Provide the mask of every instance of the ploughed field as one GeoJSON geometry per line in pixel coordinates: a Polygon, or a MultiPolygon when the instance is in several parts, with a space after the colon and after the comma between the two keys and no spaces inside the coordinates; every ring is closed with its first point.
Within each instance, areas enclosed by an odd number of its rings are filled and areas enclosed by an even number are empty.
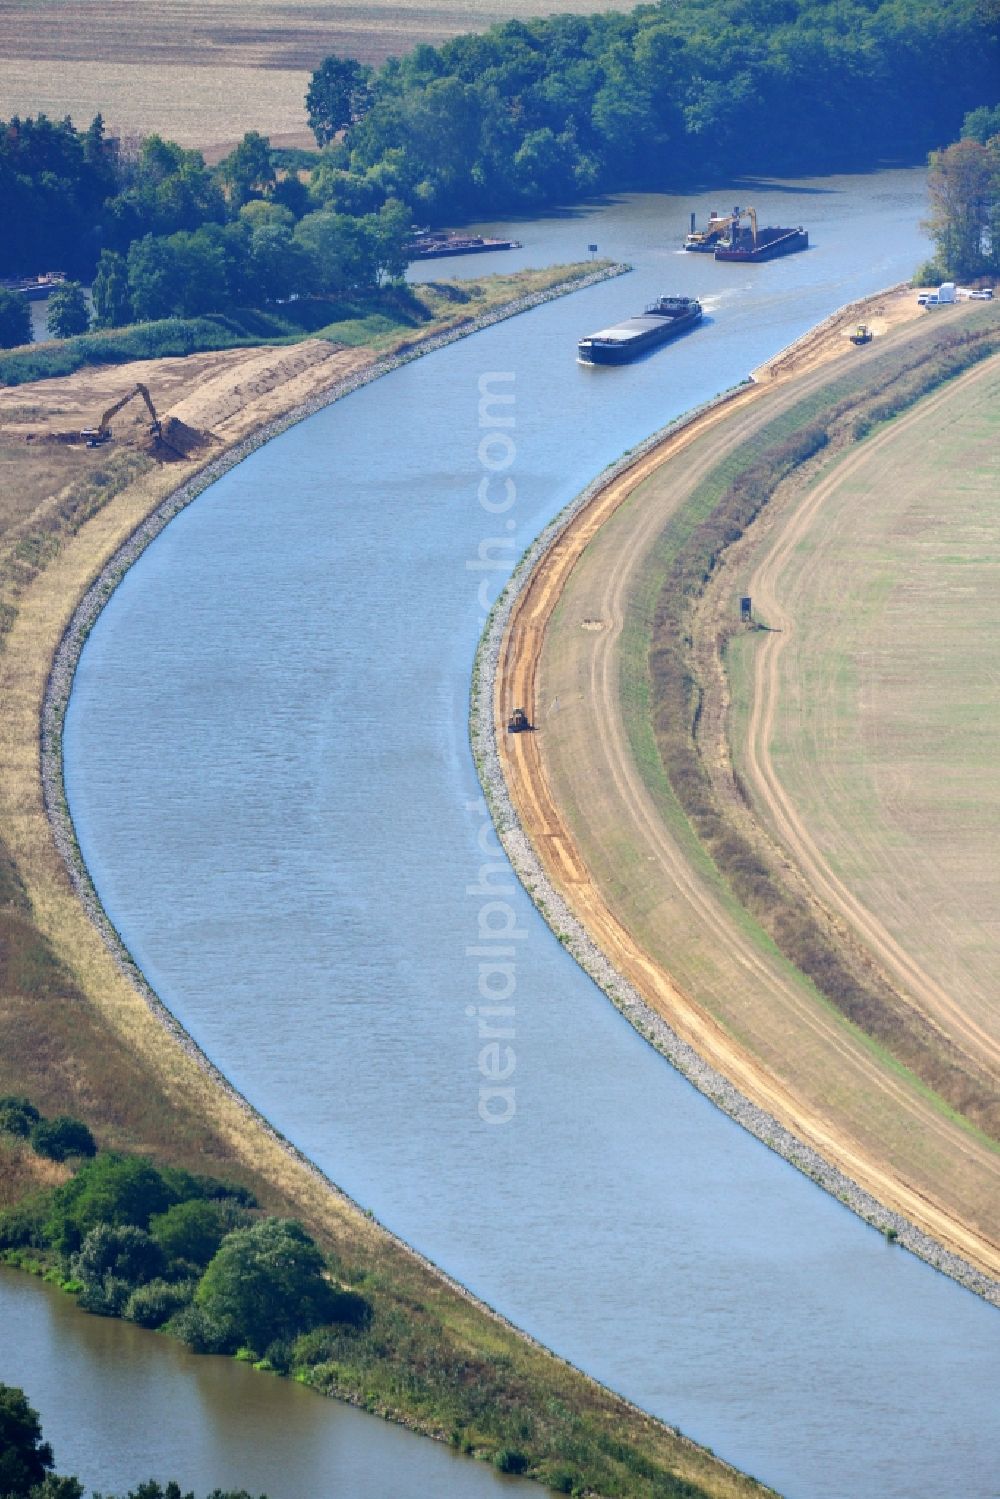
{"type": "MultiPolygon", "coordinates": [[[[998,1025],[989,1015],[989,968],[995,973],[996,831],[996,723],[984,701],[997,672],[985,616],[997,589],[990,587],[988,533],[995,533],[997,357],[972,367],[857,443],[842,439],[785,484],[717,570],[705,597],[685,616],[701,710],[692,718],[701,780],[674,755],[691,696],[682,671],[680,714],[657,674],[672,567],[741,465],[867,391],[861,360],[892,359],[918,379],[941,321],[902,325],[891,316],[873,352],[853,350],[835,328],[788,382],[762,371],[760,384],[616,481],[602,521],[599,499],[537,572],[506,646],[505,685],[533,713],[538,733],[502,747],[517,807],[545,868],[601,947],[675,1029],[743,1091],[873,1195],[991,1274],[1000,1266],[1000,1152],[996,1149],[998,1025]],[[851,993],[833,1003],[775,943],[773,930],[797,932],[807,916],[816,919],[809,941],[838,949],[851,993]],[[727,721],[739,746],[752,704],[758,772],[741,750],[732,776],[727,721]],[[733,634],[739,595],[747,591],[765,629],[733,634]],[[766,892],[763,909],[744,904],[733,862],[766,892]],[[728,636],[737,712],[718,655],[728,636]],[[775,807],[786,804],[798,841],[784,838],[775,807]],[[689,786],[669,780],[664,764],[680,764],[689,786]],[[691,799],[709,798],[701,826],[691,799]]],[[[892,383],[886,362],[867,397],[892,383]]],[[[948,312],[957,331],[978,315],[948,312]]]]}
{"type": "Polygon", "coordinates": [[[356,57],[373,64],[423,43],[436,44],[457,33],[485,29],[495,21],[561,11],[586,12],[607,8],[593,0],[509,0],[502,5],[473,6],[466,0],[442,0],[429,6],[380,0],[364,5],[320,7],[303,0],[280,4],[257,0],[238,5],[231,0],[166,0],[161,4],[132,5],[122,0],[84,0],[69,8],[60,0],[0,0],[0,118],[44,112],[59,120],[68,113],[80,125],[102,111],[110,134],[126,136],[156,133],[219,156],[251,129],[269,135],[275,144],[314,146],[303,106],[310,73],[331,53],[356,57]]]}

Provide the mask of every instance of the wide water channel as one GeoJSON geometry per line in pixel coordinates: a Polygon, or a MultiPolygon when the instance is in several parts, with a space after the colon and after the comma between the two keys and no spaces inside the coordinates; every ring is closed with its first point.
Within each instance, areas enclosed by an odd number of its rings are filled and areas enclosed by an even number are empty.
{"type": "Polygon", "coordinates": [[[997,1312],[885,1241],[716,1111],[640,1040],[561,948],[509,874],[480,889],[480,868],[493,849],[466,740],[470,667],[484,612],[512,561],[544,523],[608,462],[669,419],[735,382],[841,303],[908,276],[922,255],[923,174],[898,172],[802,183],[744,185],[692,200],[633,196],[584,212],[511,226],[524,251],[420,268],[435,277],[582,257],[589,242],[636,265],[635,274],[546,306],[414,363],[292,429],[228,475],[171,524],[120,586],[85,647],[66,727],[67,788],[82,848],[108,912],[156,989],[219,1066],[273,1122],[380,1219],[561,1354],[791,1496],[994,1496],[999,1466],[997,1312]],[[479,1117],[477,947],[503,917],[497,898],[513,911],[515,1116],[503,1126],[479,1117]],[[612,371],[577,366],[575,341],[666,290],[698,294],[710,317],[703,328],[638,365],[612,371]],[[814,245],[807,254],[752,268],[676,252],[692,206],[700,213],[753,200],[764,223],[806,224],[814,245]],[[516,398],[486,417],[513,416],[513,427],[480,427],[480,382],[516,398]],[[508,509],[488,514],[477,497],[485,478],[488,498],[514,497],[508,509]]]}

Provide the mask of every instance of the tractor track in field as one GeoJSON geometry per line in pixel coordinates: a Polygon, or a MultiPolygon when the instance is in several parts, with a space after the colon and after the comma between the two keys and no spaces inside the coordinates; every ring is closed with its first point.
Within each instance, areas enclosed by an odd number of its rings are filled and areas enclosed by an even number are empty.
{"type": "Polygon", "coordinates": [[[852,927],[880,962],[924,1014],[936,1017],[948,1035],[988,1072],[1000,1070],[1000,1041],[965,1014],[962,1008],[904,949],[879,920],[831,869],[778,776],[771,752],[780,686],[780,660],[794,632],[794,623],[781,606],[781,579],[785,567],[809,529],[815,514],[842,483],[901,434],[927,421],[959,389],[966,393],[993,376],[997,362],[990,360],[974,367],[903,415],[848,456],[828,476],[812,487],[779,531],[753,573],[749,587],[772,626],[755,656],[747,746],[747,773],[754,790],[771,818],[786,849],[804,872],[814,892],[852,927]]]}
{"type": "MultiPolygon", "coordinates": [[[[604,628],[594,633],[587,685],[589,758],[580,784],[612,789],[623,825],[637,831],[656,863],[653,878],[668,886],[713,942],[722,944],[744,972],[759,982],[783,985],[784,999],[818,1043],[849,1059],[859,1076],[878,1089],[944,1149],[954,1143],[955,1127],[936,1107],[859,1046],[840,1021],[770,964],[752,938],[738,927],[711,886],[700,877],[662,817],[634,759],[621,714],[619,652],[628,588],[643,557],[669,518],[716,463],[759,428],[821,385],[829,377],[821,361],[793,380],[755,386],[693,420],[600,489],[548,547],[515,597],[501,642],[493,688],[494,731],[499,764],[515,813],[548,881],[604,957],[675,1034],[757,1108],[867,1194],[967,1263],[994,1278],[1000,1273],[1000,1246],[874,1155],[831,1117],[811,1106],[788,1079],[778,1077],[675,981],[668,969],[648,953],[599,890],[553,792],[546,751],[546,720],[538,700],[539,665],[547,626],[579,559],[604,525],[643,481],[671,461],[670,491],[644,496],[602,580],[599,611],[604,628]],[[509,737],[503,729],[511,704],[524,704],[541,732],[509,737]]],[[[1000,1160],[983,1151],[983,1168],[1000,1179],[1000,1160]]]]}

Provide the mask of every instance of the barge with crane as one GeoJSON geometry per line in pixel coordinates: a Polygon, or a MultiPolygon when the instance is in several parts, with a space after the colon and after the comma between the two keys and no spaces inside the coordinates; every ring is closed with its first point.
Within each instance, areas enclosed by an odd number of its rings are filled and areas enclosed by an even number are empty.
{"type": "Polygon", "coordinates": [[[737,204],[729,214],[720,214],[713,210],[703,228],[697,228],[695,212],[690,215],[690,230],[684,240],[684,249],[688,251],[713,254],[715,259],[723,262],[756,263],[809,248],[808,232],[802,227],[758,226],[756,210],[752,207],[741,208],[737,204]]]}
{"type": "Polygon", "coordinates": [[[739,219],[740,209],[735,207],[732,214],[720,214],[713,210],[710,215],[705,226],[699,230],[696,225],[696,214],[692,211],[690,215],[690,230],[684,241],[684,249],[689,252],[713,254],[719,244],[726,239],[739,219]]]}
{"type": "Polygon", "coordinates": [[[714,259],[723,262],[754,263],[768,260],[807,249],[809,244],[808,232],[802,227],[758,226],[756,211],[752,206],[734,212],[728,238],[720,239],[715,248],[714,259]],[[748,225],[744,227],[743,219],[748,220],[748,225]]]}

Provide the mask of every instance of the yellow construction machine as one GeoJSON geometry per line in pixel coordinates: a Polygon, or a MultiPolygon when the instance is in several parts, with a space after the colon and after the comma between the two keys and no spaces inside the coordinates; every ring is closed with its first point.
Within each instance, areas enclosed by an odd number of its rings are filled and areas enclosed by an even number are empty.
{"type": "Polygon", "coordinates": [[[144,401],[150,416],[149,434],[154,438],[161,437],[161,424],[147,388],[144,384],[137,383],[129,392],[105,411],[96,427],[81,430],[80,437],[85,441],[88,448],[97,448],[112,438],[111,419],[131,401],[139,395],[144,401]]]}
{"type": "Polygon", "coordinates": [[[689,251],[710,253],[732,232],[734,225],[738,223],[740,211],[738,207],[730,214],[720,215],[713,209],[704,229],[696,228],[696,216],[693,211],[690,216],[690,231],[685,239],[684,248],[689,251]]]}

